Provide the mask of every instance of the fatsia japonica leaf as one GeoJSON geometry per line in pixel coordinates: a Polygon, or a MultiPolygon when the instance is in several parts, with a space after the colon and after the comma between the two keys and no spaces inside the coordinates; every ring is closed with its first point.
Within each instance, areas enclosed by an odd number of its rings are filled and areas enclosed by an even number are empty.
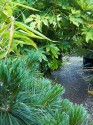
{"type": "Polygon", "coordinates": [[[41,49],[40,48],[38,52],[39,56],[39,60],[41,63],[44,59],[44,61],[48,61],[46,56],[45,51],[44,51],[41,49]]]}
{"type": "Polygon", "coordinates": [[[68,7],[69,7],[69,5],[68,0],[58,0],[58,3],[57,4],[61,7],[65,9],[68,7]]]}
{"type": "Polygon", "coordinates": [[[51,45],[47,45],[46,48],[46,52],[50,52],[49,51],[52,53],[52,57],[55,58],[53,57],[58,58],[59,52],[59,48],[54,44],[49,44],[51,45]]]}
{"type": "Polygon", "coordinates": [[[76,0],[77,4],[84,10],[86,11],[93,10],[93,0],[76,0]]]}
{"type": "Polygon", "coordinates": [[[90,41],[88,40],[93,40],[93,27],[89,27],[91,26],[87,27],[84,27],[83,30],[82,34],[84,34],[86,38],[86,42],[90,41]]]}
{"type": "Polygon", "coordinates": [[[30,25],[30,27],[32,27],[33,29],[37,29],[42,32],[42,29],[44,24],[45,26],[49,26],[49,22],[48,22],[48,19],[47,16],[39,15],[39,14],[33,14],[28,17],[26,20],[26,23],[30,25]],[[29,23],[30,23],[30,24],[29,23]]]}
{"type": "Polygon", "coordinates": [[[59,69],[57,68],[62,65],[62,62],[56,59],[52,59],[49,63],[48,61],[48,67],[49,65],[50,69],[55,70],[59,69]]]}
{"type": "Polygon", "coordinates": [[[71,9],[71,13],[72,12],[69,16],[70,21],[78,27],[79,27],[79,25],[83,23],[83,21],[81,15],[81,11],[79,10],[71,9]]]}

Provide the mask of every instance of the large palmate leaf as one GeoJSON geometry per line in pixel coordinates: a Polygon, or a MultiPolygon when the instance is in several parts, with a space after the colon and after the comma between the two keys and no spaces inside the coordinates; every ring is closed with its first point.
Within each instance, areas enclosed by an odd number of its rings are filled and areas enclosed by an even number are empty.
{"type": "Polygon", "coordinates": [[[78,27],[79,27],[79,25],[83,23],[83,21],[81,15],[81,11],[79,10],[71,9],[72,13],[72,14],[69,15],[70,21],[78,27]]]}
{"type": "Polygon", "coordinates": [[[60,65],[61,67],[62,63],[61,61],[56,59],[52,59],[52,60],[48,62],[48,66],[49,66],[51,70],[57,70],[59,67],[60,65]]]}
{"type": "Polygon", "coordinates": [[[93,40],[93,27],[89,26],[88,27],[84,27],[83,30],[82,34],[84,34],[86,38],[86,42],[90,41],[88,40],[93,40]]]}
{"type": "Polygon", "coordinates": [[[54,44],[49,44],[51,45],[46,45],[46,52],[50,52],[49,51],[52,53],[52,57],[55,58],[53,57],[58,58],[59,52],[59,48],[54,44]]]}

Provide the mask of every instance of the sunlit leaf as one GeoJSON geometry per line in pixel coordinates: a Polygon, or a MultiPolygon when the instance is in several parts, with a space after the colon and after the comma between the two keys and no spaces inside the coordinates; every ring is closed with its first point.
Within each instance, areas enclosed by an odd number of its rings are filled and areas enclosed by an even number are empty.
{"type": "Polygon", "coordinates": [[[37,35],[39,35],[41,37],[50,41],[53,41],[51,40],[39,32],[33,29],[26,25],[21,23],[21,22],[16,21],[15,24],[17,26],[21,28],[24,27],[24,29],[30,30],[31,31],[37,35]]]}
{"type": "Polygon", "coordinates": [[[35,11],[40,11],[38,10],[33,8],[19,3],[15,2],[10,2],[10,4],[13,4],[21,7],[35,11]]]}

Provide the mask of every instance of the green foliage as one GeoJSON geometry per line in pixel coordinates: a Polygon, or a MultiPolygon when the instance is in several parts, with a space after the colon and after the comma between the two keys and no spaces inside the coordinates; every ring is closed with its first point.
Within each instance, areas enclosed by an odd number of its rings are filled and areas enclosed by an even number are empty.
{"type": "Polygon", "coordinates": [[[6,62],[2,61],[0,63],[0,124],[3,125],[7,124],[12,125],[18,125],[23,124],[23,125],[27,124],[27,125],[31,123],[30,117],[28,115],[32,114],[31,113],[28,106],[22,102],[21,102],[17,99],[18,95],[23,88],[26,83],[27,85],[27,79],[26,81],[27,76],[26,72],[23,72],[22,67],[22,62],[21,64],[19,60],[10,61],[12,60],[7,60],[6,62]]]}
{"type": "MultiPolygon", "coordinates": [[[[79,42],[83,43],[84,42],[89,42],[93,40],[92,35],[92,22],[93,24],[92,18],[93,18],[92,14],[93,8],[92,10],[92,5],[93,1],[91,0],[86,1],[82,0],[71,0],[73,1],[67,0],[62,0],[64,1],[59,0],[55,1],[51,0],[50,1],[44,0],[38,1],[40,0],[34,1],[36,0],[23,0],[25,1],[19,0],[13,0],[11,4],[11,0],[8,4],[7,2],[7,6],[3,7],[3,16],[2,21],[3,23],[3,18],[5,19],[10,16],[14,16],[17,21],[14,22],[14,26],[12,26],[11,28],[11,32],[13,31],[13,27],[14,27],[14,35],[10,36],[9,27],[13,24],[13,22],[12,18],[8,19],[9,26],[5,26],[0,32],[4,31],[3,34],[4,34],[1,38],[2,43],[1,50],[1,58],[8,54],[7,53],[12,52],[16,52],[17,54],[22,53],[19,48],[20,45],[22,49],[22,46],[31,45],[37,48],[36,43],[41,48],[45,48],[45,47],[49,45],[51,46],[50,42],[51,40],[49,39],[53,39],[55,41],[60,41],[53,44],[52,51],[48,51],[49,56],[44,52],[45,57],[47,58],[48,62],[53,62],[52,61],[53,59],[56,63],[58,60],[62,61],[59,56],[63,53],[63,54],[68,51],[69,52],[73,50],[73,48],[75,48],[79,46],[80,49],[82,45],[83,44],[79,44],[79,42]],[[5,41],[10,37],[10,44],[8,44],[8,40],[6,43],[5,41]],[[33,38],[39,39],[41,40],[35,40],[35,42],[33,42],[33,38]],[[8,47],[8,51],[6,52],[6,51],[7,46],[8,47]],[[63,41],[68,41],[67,44],[63,41]],[[6,28],[8,31],[8,33],[6,33],[6,28]],[[59,49],[56,51],[55,47],[59,49]],[[15,41],[11,43],[11,41],[15,41]],[[9,49],[10,47],[11,45],[11,49],[9,49]],[[64,45],[64,43],[65,44],[65,48],[64,45]],[[49,40],[48,42],[46,41],[49,40]],[[47,42],[42,42],[45,41],[47,42]]],[[[60,65],[60,63],[57,63],[58,67],[56,64],[55,68],[51,68],[51,63],[47,65],[47,61],[43,62],[41,61],[45,66],[45,70],[47,68],[46,67],[52,70],[57,69],[60,65]]],[[[3,3],[6,1],[2,1],[1,7],[1,11],[2,9],[3,3]]],[[[43,49],[42,52],[47,50],[43,49]]]]}
{"type": "MultiPolygon", "coordinates": [[[[81,43],[93,41],[92,34],[93,15],[92,14],[93,8],[92,10],[93,5],[93,1],[91,0],[71,0],[73,1],[67,0],[62,0],[52,1],[54,0],[49,1],[45,0],[40,0],[42,1],[37,0],[35,3],[35,4],[29,6],[32,6],[42,11],[37,13],[39,14],[30,15],[27,19],[28,23],[29,21],[28,25],[33,26],[30,24],[34,24],[34,28],[35,28],[46,34],[50,38],[54,38],[52,39],[60,41],[61,46],[65,46],[64,45],[64,41],[67,40],[69,41],[66,47],[66,52],[69,51],[69,47],[67,46],[70,46],[70,49],[73,53],[72,49],[77,47],[83,51],[82,46],[83,45],[78,43],[81,42],[81,43]],[[61,42],[62,40],[63,42],[61,42]]],[[[61,50],[60,49],[57,42],[56,45],[59,49],[59,53],[64,53],[64,50],[61,50]]],[[[87,53],[87,48],[86,51],[87,53]]]]}
{"type": "Polygon", "coordinates": [[[54,114],[50,115],[49,113],[45,114],[45,115],[41,120],[41,124],[44,125],[48,125],[46,124],[51,125],[58,125],[56,124],[61,125],[69,125],[69,119],[68,115],[65,114],[65,112],[60,112],[59,110],[59,113],[57,109],[55,112],[51,112],[54,114]],[[53,115],[53,116],[52,117],[52,115],[53,115]]]}
{"type": "Polygon", "coordinates": [[[82,34],[86,35],[86,40],[88,43],[89,40],[93,40],[93,34],[92,36],[93,31],[93,27],[91,25],[87,27],[86,26],[83,30],[83,33],[82,34]]]}
{"type": "Polygon", "coordinates": [[[15,20],[19,17],[14,17],[15,7],[16,6],[20,6],[26,9],[33,10],[37,11],[35,10],[37,9],[34,9],[25,5],[18,3],[10,1],[9,1],[5,3],[3,2],[5,1],[3,1],[0,6],[1,7],[0,24],[0,34],[1,32],[0,39],[0,58],[4,58],[8,54],[11,52],[18,54],[20,54],[20,51],[18,47],[20,46],[20,48],[24,45],[31,46],[35,47],[37,50],[37,46],[36,44],[33,40],[34,38],[37,39],[46,39],[50,41],[52,41],[46,37],[41,33],[33,29],[21,22],[15,20]]]}
{"type": "Polygon", "coordinates": [[[82,124],[82,120],[83,122],[86,117],[86,112],[82,112],[84,111],[84,108],[82,106],[74,105],[71,110],[70,112],[70,116],[69,119],[70,117],[69,121],[71,125],[75,125],[74,124],[78,125],[82,124]]]}
{"type": "MultiPolygon", "coordinates": [[[[41,69],[42,71],[45,69],[54,70],[60,67],[61,63],[60,62],[62,61],[60,57],[62,53],[63,54],[68,51],[70,53],[73,49],[74,48],[79,47],[83,45],[78,43],[81,41],[81,43],[86,42],[84,41],[88,42],[92,41],[92,8],[91,10],[93,1],[91,0],[87,1],[79,0],[81,1],[75,0],[70,1],[68,0],[62,0],[64,1],[59,0],[55,1],[51,0],[52,1],[43,0],[39,1],[39,0],[35,1],[35,0],[31,1],[27,0],[28,1],[19,1],[13,0],[11,3],[11,1],[4,6],[3,9],[1,16],[3,17],[1,23],[2,26],[4,20],[7,19],[4,26],[0,31],[2,32],[1,38],[1,45],[0,43],[1,49],[1,58],[6,56],[8,53],[12,52],[18,54],[23,53],[24,46],[25,47],[26,47],[30,45],[35,47],[36,48],[37,48],[37,44],[40,48],[45,48],[43,49],[42,50],[43,54],[41,54],[43,59],[40,59],[40,62],[44,65],[41,69]],[[50,43],[51,39],[53,39],[53,44],[50,43]],[[10,31],[10,25],[11,27],[11,34],[10,31]],[[66,45],[65,41],[68,41],[66,45]],[[8,41],[9,37],[10,39],[8,43],[8,41]],[[34,37],[36,39],[33,41],[34,37]],[[7,18],[10,16],[8,20],[7,18]],[[47,62],[49,62],[48,66],[47,62]],[[16,19],[17,21],[14,20],[16,19]],[[7,23],[8,25],[5,24],[7,23]],[[45,42],[42,41],[47,41],[45,42]],[[54,64],[53,62],[54,59],[54,64]]],[[[1,7],[1,9],[4,4],[4,2],[2,2],[1,7]]]]}
{"type": "Polygon", "coordinates": [[[40,48],[38,52],[39,56],[40,66],[41,70],[41,72],[42,70],[45,75],[47,71],[49,74],[51,71],[56,70],[62,65],[62,61],[62,57],[60,57],[61,59],[59,60],[59,54],[60,56],[59,52],[59,48],[55,45],[57,44],[52,44],[54,43],[50,44],[49,44],[44,47],[46,48],[40,48]],[[50,68],[50,72],[48,72],[49,70],[50,68]]]}
{"type": "MultiPolygon", "coordinates": [[[[0,63],[0,93],[1,97],[0,95],[1,101],[1,105],[5,107],[9,106],[7,107],[11,108],[11,105],[9,105],[15,101],[15,100],[17,96],[17,95],[21,89],[22,88],[22,84],[24,80],[23,75],[25,76],[23,73],[21,67],[20,69],[19,61],[15,61],[11,62],[9,59],[9,61],[5,63],[3,62],[0,63]],[[16,79],[12,79],[14,78],[16,77],[16,79]],[[9,104],[7,104],[8,102],[9,104]],[[5,106],[4,105],[5,103],[5,106]]],[[[3,107],[1,108],[4,109],[3,107]]]]}
{"type": "Polygon", "coordinates": [[[79,27],[79,25],[84,23],[81,17],[81,11],[79,10],[71,9],[71,14],[69,16],[70,21],[75,25],[78,27],[79,27]]]}
{"type": "Polygon", "coordinates": [[[67,51],[71,45],[73,49],[72,41],[77,44],[78,40],[78,36],[81,37],[81,41],[85,41],[84,36],[85,34],[87,42],[92,39],[91,33],[91,29],[87,29],[90,24],[92,25],[92,0],[87,1],[83,4],[83,0],[77,1],[79,0],[72,0],[72,2],[68,0],[62,0],[64,1],[59,0],[55,1],[51,0],[50,1],[44,0],[39,1],[31,0],[33,1],[27,0],[9,0],[7,3],[6,0],[1,0],[0,5],[0,13],[1,11],[0,18],[0,58],[4,58],[10,53],[23,54],[17,58],[13,57],[9,59],[5,58],[5,60],[0,60],[0,124],[3,125],[49,125],[76,125],[85,124],[87,120],[87,113],[85,109],[81,106],[75,105],[68,101],[69,100],[62,99],[61,94],[65,93],[64,92],[64,88],[57,84],[53,86],[50,80],[43,78],[42,74],[38,71],[39,67],[44,71],[48,71],[48,69],[54,70],[58,68],[61,64],[61,56],[62,52],[67,51]],[[32,48],[27,46],[32,46],[37,49],[37,45],[40,47],[40,51],[30,51],[27,56],[25,52],[32,48]],[[53,39],[52,44],[50,39],[53,39]],[[88,8],[87,3],[89,6],[88,8]],[[39,62],[40,60],[40,66],[39,62]]]}
{"type": "Polygon", "coordinates": [[[51,45],[46,45],[46,52],[51,52],[52,56],[52,58],[58,58],[59,52],[59,48],[54,44],[49,44],[51,45]]]}
{"type": "Polygon", "coordinates": [[[51,60],[48,64],[48,66],[49,66],[51,70],[57,70],[62,64],[62,62],[56,59],[51,60]]]}
{"type": "Polygon", "coordinates": [[[53,125],[70,125],[77,124],[78,119],[80,120],[79,125],[84,123],[83,122],[87,119],[87,114],[85,109],[81,106],[77,106],[72,104],[68,100],[62,99],[61,94],[64,93],[64,88],[57,84],[53,86],[49,80],[42,77],[42,75],[38,70],[39,67],[38,62],[39,57],[38,53],[33,50],[28,53],[28,55],[21,56],[20,58],[8,59],[0,61],[0,124],[3,125],[39,125],[37,124],[44,125],[48,125],[46,124],[53,125]]]}

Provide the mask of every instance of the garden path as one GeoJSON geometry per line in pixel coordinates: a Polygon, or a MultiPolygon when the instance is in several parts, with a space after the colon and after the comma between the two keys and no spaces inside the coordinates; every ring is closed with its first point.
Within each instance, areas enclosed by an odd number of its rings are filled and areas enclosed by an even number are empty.
{"type": "Polygon", "coordinates": [[[52,74],[52,78],[54,79],[60,84],[65,87],[65,94],[63,96],[64,98],[68,98],[71,101],[75,103],[82,103],[86,100],[88,96],[87,92],[88,88],[88,83],[84,80],[83,76],[84,78],[83,65],[82,67],[83,63],[82,65],[83,59],[80,57],[71,57],[67,58],[65,57],[64,61],[68,60],[70,60],[66,62],[68,63],[65,63],[63,67],[57,71],[53,72],[52,74]]]}

